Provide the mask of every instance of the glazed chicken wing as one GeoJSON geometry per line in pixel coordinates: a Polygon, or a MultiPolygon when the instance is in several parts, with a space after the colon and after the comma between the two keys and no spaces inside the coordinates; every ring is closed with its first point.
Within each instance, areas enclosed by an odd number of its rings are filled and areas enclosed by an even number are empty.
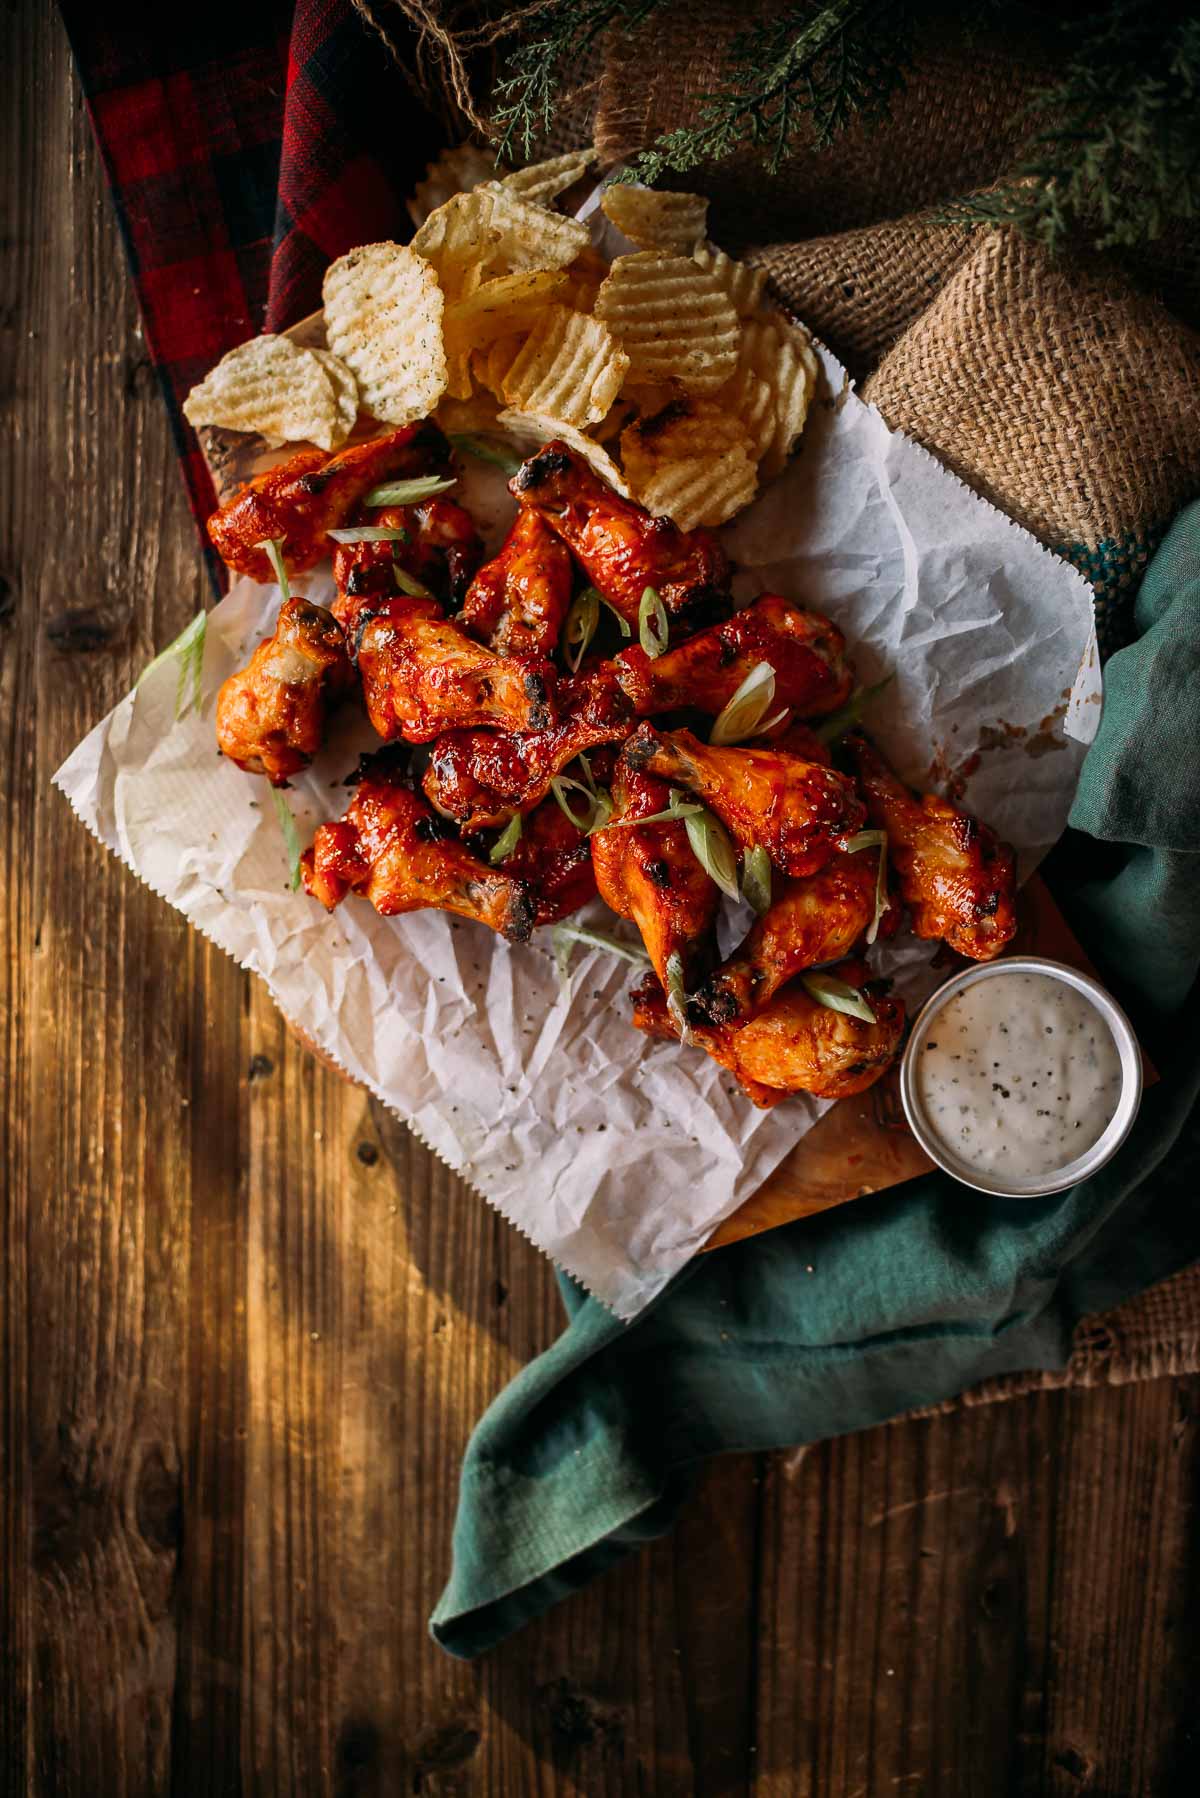
{"type": "Polygon", "coordinates": [[[331,552],[328,530],[346,525],[372,487],[387,481],[443,472],[449,463],[449,447],[443,434],[429,421],[412,424],[330,455],[318,449],[305,449],[254,479],[208,520],[208,533],[219,555],[233,571],[266,583],[274,578],[270,562],[259,544],[267,539],[283,539],[283,563],[292,575],[314,567],[331,552]]]}
{"type": "Polygon", "coordinates": [[[552,799],[543,802],[524,818],[520,839],[502,865],[504,872],[527,882],[533,893],[536,907],[535,922],[538,926],[552,924],[576,912],[597,895],[589,840],[566,816],[556,801],[552,799]]]}
{"type": "Polygon", "coordinates": [[[485,924],[514,943],[528,939],[534,921],[534,900],[527,883],[474,857],[407,785],[386,752],[366,759],[350,806],[340,820],[321,825],[300,863],[305,891],[331,910],[350,892],[359,892],[384,916],[431,908],[449,911],[485,924]]]}
{"type": "Polygon", "coordinates": [[[623,740],[633,722],[628,705],[608,665],[559,682],[557,700],[560,721],[553,727],[521,736],[482,730],[450,730],[438,738],[423,778],[424,791],[437,809],[471,831],[504,823],[515,809],[526,813],[550,794],[550,783],[579,753],[623,740]]]}
{"type": "Polygon", "coordinates": [[[306,767],[322,745],[327,712],[351,688],[353,672],[341,629],[328,611],[296,596],[282,606],[274,634],[259,644],[246,667],[228,678],[219,691],[216,710],[217,740],[220,751],[248,772],[265,774],[274,786],[285,786],[290,777],[306,767]]]}
{"type": "MultiPolygon", "coordinates": [[[[683,822],[664,821],[640,826],[625,824],[598,831],[591,840],[593,862],[599,894],[616,914],[637,924],[658,980],[667,985],[667,962],[673,954],[680,954],[684,980],[688,986],[711,960],[712,931],[719,903],[719,890],[693,854],[683,822]]],[[[613,781],[614,820],[651,816],[666,809],[670,795],[668,785],[633,771],[620,759],[613,781]]]]}
{"type": "Polygon", "coordinates": [[[617,658],[618,679],[642,717],[687,706],[714,715],[720,712],[758,662],[768,662],[775,671],[774,712],[785,707],[810,716],[827,714],[846,702],[852,683],[852,671],[846,659],[844,637],[832,622],[777,595],[764,595],[753,604],[653,659],[637,644],[625,648],[617,658]]]}
{"type": "Polygon", "coordinates": [[[599,592],[632,624],[636,625],[644,588],[654,587],[669,615],[687,612],[694,617],[713,605],[727,610],[728,561],[716,538],[706,529],[683,533],[667,518],[655,518],[642,507],[618,495],[577,455],[560,442],[550,442],[520,467],[509,488],[522,507],[536,511],[574,554],[599,592]]]}
{"type": "Polygon", "coordinates": [[[740,1028],[762,1009],[782,986],[800,971],[844,958],[863,939],[874,913],[879,850],[837,854],[813,876],[779,882],[770,907],[759,917],[734,955],[712,974],[695,996],[696,1006],[710,1022],[740,1028]]]}
{"type": "Polygon", "coordinates": [[[357,658],[368,714],[376,731],[386,742],[401,737],[411,743],[426,743],[452,727],[494,727],[516,733],[547,729],[554,721],[554,670],[544,658],[501,658],[472,640],[457,623],[430,615],[431,603],[398,595],[360,614],[356,622],[357,658]]]}
{"type": "Polygon", "coordinates": [[[794,878],[815,872],[831,858],[838,838],[858,831],[865,811],[848,779],[831,769],[771,748],[712,748],[686,730],[660,733],[645,723],[625,745],[624,756],[630,767],[687,787],[709,805],[743,848],[764,847],[775,865],[794,878]]]}
{"type": "MultiPolygon", "coordinates": [[[[830,975],[857,989],[875,1014],[873,1024],[818,1004],[800,984],[784,987],[745,1028],[702,1027],[692,1031],[695,1043],[729,1071],[756,1105],[769,1109],[791,1092],[804,1091],[826,1099],[844,1098],[863,1091],[878,1080],[895,1058],[904,1029],[905,1013],[902,1001],[883,991],[862,962],[845,962],[829,970],[830,975]]],[[[680,1031],[668,1011],[662,988],[649,979],[635,992],[634,1023],[650,1035],[676,1039],[680,1031]]]]}
{"type": "Polygon", "coordinates": [[[423,584],[452,612],[460,607],[482,555],[482,544],[470,514],[454,501],[442,496],[412,505],[372,509],[363,522],[404,531],[407,540],[368,541],[333,545],[333,571],[339,597],[333,608],[338,617],[357,600],[390,596],[397,591],[395,568],[401,568],[423,584]]]}
{"type": "Polygon", "coordinates": [[[916,800],[861,732],[848,735],[845,746],[855,764],[872,823],[887,832],[890,859],[897,872],[900,894],[910,909],[913,932],[922,939],[943,939],[954,951],[973,960],[987,961],[998,955],[1016,933],[1014,854],[989,828],[959,808],[929,793],[916,800]]]}
{"type": "Polygon", "coordinates": [[[570,553],[536,510],[520,511],[497,557],[479,570],[471,584],[462,613],[462,622],[473,634],[488,642],[493,650],[504,655],[527,653],[550,657],[556,649],[571,599],[573,572],[570,553]]]}

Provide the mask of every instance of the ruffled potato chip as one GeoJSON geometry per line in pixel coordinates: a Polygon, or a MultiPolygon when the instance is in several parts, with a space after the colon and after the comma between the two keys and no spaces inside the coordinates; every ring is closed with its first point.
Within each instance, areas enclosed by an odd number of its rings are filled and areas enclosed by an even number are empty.
{"type": "Polygon", "coordinates": [[[406,203],[414,228],[419,228],[432,213],[457,194],[468,192],[487,181],[496,179],[499,172],[494,155],[469,141],[443,151],[428,165],[424,179],[417,183],[406,203]]]}
{"type": "Polygon", "coordinates": [[[696,247],[693,258],[697,264],[714,275],[733,304],[740,318],[746,318],[755,314],[761,304],[767,278],[766,272],[735,260],[709,243],[702,243],[696,247]]]}
{"type": "Polygon", "coordinates": [[[387,242],[358,247],[334,262],[326,272],[323,287],[326,333],[330,350],[351,368],[357,381],[363,406],[378,420],[399,425],[425,417],[434,409],[448,382],[442,331],[444,299],[433,269],[421,256],[398,244],[387,242]]]}
{"type": "Polygon", "coordinates": [[[476,190],[476,196],[487,196],[492,200],[491,227],[497,235],[496,257],[509,272],[560,269],[573,262],[590,243],[586,225],[547,208],[498,181],[476,190]]]}
{"type": "Polygon", "coordinates": [[[473,350],[471,356],[471,368],[474,379],[499,400],[503,400],[505,377],[520,351],[525,340],[521,333],[512,333],[496,339],[486,347],[473,350]]]}
{"type": "Polygon", "coordinates": [[[625,498],[631,497],[630,489],[621,470],[597,441],[567,422],[539,413],[527,413],[511,408],[499,412],[498,424],[521,449],[532,453],[549,441],[559,440],[586,460],[595,472],[625,498]]]}
{"type": "Polygon", "coordinates": [[[614,225],[641,250],[658,250],[690,256],[698,242],[704,238],[707,219],[708,201],[703,196],[682,192],[653,190],[617,183],[606,188],[601,197],[601,208],[614,225]]]}
{"type": "Polygon", "coordinates": [[[710,400],[690,396],[669,402],[660,412],[639,419],[624,430],[620,442],[622,463],[636,499],[657,515],[667,515],[682,529],[722,524],[750,501],[757,490],[756,458],[746,427],[736,415],[710,400]]]}
{"type": "Polygon", "coordinates": [[[624,431],[621,440],[622,462],[636,485],[641,474],[660,464],[708,455],[717,456],[734,447],[750,448],[748,433],[738,417],[713,401],[692,396],[681,396],[670,400],[658,411],[644,414],[624,431]]]}
{"type": "Polygon", "coordinates": [[[600,320],[555,304],[543,311],[503,380],[503,395],[508,405],[524,412],[542,413],[581,427],[600,421],[612,407],[629,367],[629,360],[600,320]]]}
{"type": "Polygon", "coordinates": [[[574,151],[529,166],[503,176],[502,185],[530,200],[547,201],[555,198],[574,184],[598,160],[595,149],[588,148],[574,151]]]}
{"type": "Polygon", "coordinates": [[[494,182],[456,195],[431,212],[412,239],[411,249],[431,264],[447,300],[455,300],[479,285],[486,271],[497,259],[500,237],[492,226],[494,182]]]}
{"type": "Polygon", "coordinates": [[[673,378],[697,392],[712,392],[724,384],[736,367],[739,343],[739,324],[734,307],[715,277],[690,259],[649,251],[616,258],[597,296],[594,314],[606,323],[630,358],[633,382],[654,383],[673,378]]]}
{"type": "Polygon", "coordinates": [[[333,447],[344,440],[354,429],[359,414],[359,399],[357,382],[351,368],[328,350],[313,348],[311,353],[317,357],[328,376],[334,390],[336,417],[336,429],[333,447]]]}
{"type": "Polygon", "coordinates": [[[182,412],[194,426],[209,425],[261,435],[273,448],[287,442],[310,442],[329,450],[340,440],[338,396],[330,374],[314,352],[298,347],[289,338],[267,334],[254,338],[227,353],[185,399],[182,412]]]}
{"type": "Polygon", "coordinates": [[[762,473],[769,479],[782,471],[803,428],[817,379],[818,363],[807,334],[780,314],[746,321],[739,362],[767,383],[771,396],[771,431],[762,454],[762,473]]]}
{"type": "Polygon", "coordinates": [[[760,460],[770,448],[775,437],[776,417],[773,392],[769,382],[757,373],[748,361],[740,361],[733,377],[720,389],[716,399],[729,411],[738,417],[748,433],[756,460],[760,460]]]}
{"type": "Polygon", "coordinates": [[[592,312],[598,292],[609,271],[609,262],[589,245],[566,269],[569,285],[562,297],[564,303],[581,312],[592,312]]]}

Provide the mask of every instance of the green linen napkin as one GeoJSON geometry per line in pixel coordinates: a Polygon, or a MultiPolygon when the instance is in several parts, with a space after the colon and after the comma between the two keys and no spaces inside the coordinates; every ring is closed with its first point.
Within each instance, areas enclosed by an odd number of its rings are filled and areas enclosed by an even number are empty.
{"type": "Polygon", "coordinates": [[[1172,1033],[1200,965],[1200,502],[1179,517],[1148,571],[1134,611],[1139,640],[1109,660],[1101,728],[1085,763],[1068,833],[1047,870],[1056,894],[1101,971],[1130,1009],[1162,1070],[1120,1155],[1089,1181],[1042,1201],[989,1200],[939,1173],[698,1259],[630,1326],[563,1280],[568,1326],[559,1341],[515,1379],[478,1424],[463,1464],[451,1578],[430,1623],[434,1638],[454,1656],[474,1657],[670,1525],[687,1489],[689,1465],[708,1455],[794,1444],[861,1429],[1004,1372],[1064,1366],[1078,1318],[1113,1305],[1200,1256],[1200,1044],[1172,1033]]]}

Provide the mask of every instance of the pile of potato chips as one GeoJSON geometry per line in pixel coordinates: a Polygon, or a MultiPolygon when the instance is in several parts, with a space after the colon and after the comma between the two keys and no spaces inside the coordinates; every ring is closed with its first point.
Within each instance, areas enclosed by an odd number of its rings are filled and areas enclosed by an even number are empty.
{"type": "Polygon", "coordinates": [[[578,151],[496,179],[453,162],[459,150],[432,167],[421,192],[435,205],[413,211],[418,228],[409,246],[388,242],[360,246],[330,266],[323,286],[326,351],[299,348],[287,338],[263,336],[231,352],[188,397],[184,410],[191,422],[257,431],[273,443],[304,440],[332,449],[355,428],[359,411],[392,426],[432,416],[450,433],[497,434],[531,450],[552,437],[567,441],[616,489],[686,529],[725,522],[754,498],[760,480],[780,473],[803,427],[818,369],[808,336],[763,297],[765,275],[724,255],[705,240],[707,201],[695,195],[612,184],[601,194],[601,209],[637,250],[608,262],[592,248],[587,225],[554,208],[555,199],[585,175],[593,153],[578,151]]]}

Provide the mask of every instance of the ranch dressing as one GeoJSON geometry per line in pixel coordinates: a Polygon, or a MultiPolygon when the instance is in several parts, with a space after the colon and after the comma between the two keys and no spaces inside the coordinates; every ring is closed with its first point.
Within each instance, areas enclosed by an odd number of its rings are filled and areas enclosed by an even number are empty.
{"type": "Polygon", "coordinates": [[[1111,1029],[1086,995],[1064,981],[1042,973],[1015,973],[976,980],[951,997],[932,1021],[915,1059],[915,1090],[928,1128],[957,1159],[984,1173],[1008,1181],[1051,1175],[1093,1147],[1117,1111],[1123,1080],[1121,1058],[1111,1029]]]}

